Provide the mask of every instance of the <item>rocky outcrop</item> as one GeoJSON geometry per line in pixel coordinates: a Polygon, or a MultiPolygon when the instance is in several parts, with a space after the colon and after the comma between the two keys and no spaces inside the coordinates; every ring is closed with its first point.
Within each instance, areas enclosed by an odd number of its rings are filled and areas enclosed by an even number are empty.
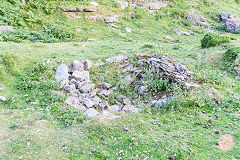
{"type": "Polygon", "coordinates": [[[206,19],[204,16],[199,15],[196,11],[192,10],[190,10],[188,14],[187,19],[192,25],[209,25],[209,21],[208,23],[206,19]]]}
{"type": "Polygon", "coordinates": [[[223,13],[221,14],[220,15],[220,19],[224,24],[227,30],[229,30],[231,32],[239,32],[240,30],[240,18],[237,18],[236,15],[228,13],[223,13]]]}
{"type": "Polygon", "coordinates": [[[220,21],[224,23],[229,19],[233,19],[236,18],[236,15],[228,13],[221,13],[219,19],[220,17],[220,21]]]}
{"type": "Polygon", "coordinates": [[[104,17],[104,22],[107,23],[116,23],[120,21],[115,17],[104,17]]]}
{"type": "Polygon", "coordinates": [[[128,57],[120,54],[117,55],[113,57],[110,57],[106,59],[106,63],[112,63],[112,64],[116,63],[125,62],[123,61],[128,60],[128,57]]]}
{"type": "MultiPolygon", "coordinates": [[[[192,80],[193,78],[193,72],[190,71],[185,67],[181,64],[177,62],[173,59],[166,56],[150,56],[142,55],[144,56],[138,55],[138,65],[140,66],[144,66],[146,65],[149,69],[153,69],[158,73],[154,73],[161,75],[161,77],[168,80],[172,83],[177,83],[175,82],[181,83],[185,83],[192,80]]],[[[142,76],[144,76],[143,74],[142,76]]]]}

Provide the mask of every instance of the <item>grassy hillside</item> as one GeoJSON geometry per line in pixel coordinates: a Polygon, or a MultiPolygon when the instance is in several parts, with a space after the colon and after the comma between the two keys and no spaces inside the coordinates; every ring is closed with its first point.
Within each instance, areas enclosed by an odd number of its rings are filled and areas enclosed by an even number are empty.
{"type": "Polygon", "coordinates": [[[167,7],[165,7],[160,10],[153,13],[149,13],[140,8],[133,9],[129,7],[123,10],[121,9],[119,4],[114,1],[97,1],[99,6],[95,7],[96,11],[92,13],[74,13],[72,17],[81,17],[77,19],[67,18],[70,14],[61,12],[59,8],[75,8],[73,7],[82,8],[95,8],[88,3],[92,1],[56,1],[58,0],[50,1],[42,1],[44,0],[31,1],[26,5],[22,4],[17,0],[4,0],[1,4],[1,15],[0,22],[1,24],[14,26],[19,32],[15,33],[15,38],[12,36],[5,40],[11,40],[20,41],[26,39],[33,41],[53,42],[62,41],[70,41],[74,40],[79,41],[86,41],[89,39],[113,39],[124,39],[128,40],[135,39],[143,39],[153,41],[158,40],[160,35],[165,34],[172,34],[177,29],[187,29],[186,27],[190,26],[189,22],[187,22],[186,18],[190,9],[194,9],[207,18],[208,21],[214,23],[216,28],[217,27],[221,28],[222,24],[219,22],[218,17],[220,13],[230,12],[239,15],[238,9],[239,5],[235,0],[226,1],[223,0],[219,1],[180,1],[170,0],[167,7]],[[117,25],[121,28],[116,29],[107,25],[103,21],[103,17],[110,16],[114,16],[115,14],[121,22],[117,25]],[[99,15],[101,18],[97,19],[97,22],[91,22],[89,17],[99,15]],[[132,28],[133,32],[129,33],[125,32],[125,27],[132,28]],[[123,37],[119,34],[120,32],[128,34],[123,37]]]}
{"type": "MultiPolygon", "coordinates": [[[[85,7],[93,7],[88,0],[80,1],[72,0],[64,2],[55,0],[47,1],[40,0],[32,1],[25,5],[16,0],[2,0],[0,4],[0,25],[12,25],[16,32],[6,32],[0,35],[0,68],[0,95],[8,98],[7,102],[0,102],[0,159],[153,159],[239,159],[240,141],[240,119],[239,115],[240,99],[240,82],[232,68],[225,64],[224,57],[226,50],[232,47],[238,47],[240,43],[240,35],[227,32],[223,29],[223,24],[218,21],[219,13],[234,13],[240,17],[239,4],[234,0],[197,0],[193,1],[175,0],[170,0],[167,7],[153,13],[146,12],[142,9],[133,9],[129,7],[123,10],[115,1],[102,0],[98,2],[100,6],[94,13],[78,13],[74,16],[81,16],[81,19],[67,19],[65,13],[61,12],[58,8],[85,7]],[[174,101],[162,108],[153,108],[146,106],[141,114],[122,115],[122,119],[107,121],[99,119],[87,119],[77,110],[63,103],[68,95],[59,93],[59,87],[54,78],[55,70],[58,64],[65,63],[69,65],[74,59],[88,59],[94,62],[103,61],[110,57],[119,53],[131,57],[136,53],[151,55],[164,55],[174,58],[195,73],[194,80],[201,84],[200,88],[187,91],[176,87],[173,93],[174,101]],[[199,29],[192,29],[186,18],[190,9],[196,10],[211,23],[209,27],[216,35],[225,36],[231,39],[229,43],[225,43],[209,48],[201,48],[201,41],[206,33],[210,33],[206,29],[208,27],[199,25],[199,29]],[[118,24],[119,28],[110,27],[101,19],[96,22],[90,22],[86,17],[97,14],[105,16],[120,15],[118,24]],[[235,142],[229,151],[222,151],[217,147],[218,139],[224,134],[232,134],[235,142]],[[192,33],[188,36],[176,34],[175,29],[192,33]],[[209,95],[209,88],[214,88],[215,100],[209,95]],[[131,28],[132,32],[126,32],[126,27],[131,28]],[[173,40],[165,37],[170,36],[173,40]],[[121,33],[126,33],[124,37],[121,33]]],[[[117,83],[122,73],[118,73],[117,66],[107,65],[102,67],[93,67],[90,72],[92,81],[98,84],[98,76],[103,76],[106,81],[113,84],[117,83]]],[[[133,98],[132,86],[127,86],[120,92],[114,92],[110,99],[110,104],[115,100],[116,96],[122,94],[133,98]]]]}

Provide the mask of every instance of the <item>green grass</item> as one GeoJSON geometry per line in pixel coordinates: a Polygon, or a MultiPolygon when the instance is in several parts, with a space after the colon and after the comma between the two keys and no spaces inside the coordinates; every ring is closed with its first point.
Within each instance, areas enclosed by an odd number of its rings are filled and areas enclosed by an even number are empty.
{"type": "Polygon", "coordinates": [[[143,114],[126,116],[124,120],[119,120],[111,122],[100,123],[95,121],[73,126],[66,128],[61,128],[53,121],[47,123],[46,126],[37,126],[36,121],[42,118],[42,113],[35,111],[25,111],[13,110],[12,113],[4,113],[1,108],[1,116],[3,119],[1,122],[1,144],[2,149],[1,157],[4,159],[16,159],[20,157],[24,159],[38,159],[42,158],[47,159],[60,159],[64,158],[71,159],[116,159],[120,157],[123,159],[141,158],[148,157],[151,159],[166,159],[171,155],[176,159],[238,159],[239,141],[239,114],[225,110],[204,114],[198,111],[187,113],[169,112],[168,114],[158,115],[143,114]],[[227,133],[234,135],[235,145],[230,151],[226,152],[220,150],[215,146],[220,136],[227,133]],[[22,127],[14,129],[9,128],[14,124],[22,127]],[[215,129],[220,129],[219,135],[214,132],[215,129]],[[122,129],[128,127],[128,132],[122,129]],[[216,120],[216,114],[219,118],[216,120]],[[211,123],[207,122],[212,119],[211,123]],[[209,128],[204,128],[206,126],[209,128]]]}
{"type": "MultiPolygon", "coordinates": [[[[124,39],[128,41],[133,41],[137,39],[144,39],[147,41],[157,40],[162,33],[167,34],[173,34],[174,30],[187,30],[190,25],[186,20],[186,16],[188,15],[188,10],[194,9],[206,17],[208,21],[216,24],[216,26],[224,26],[216,18],[221,12],[229,12],[229,8],[237,10],[230,12],[240,15],[237,11],[240,6],[234,0],[228,1],[224,0],[218,1],[207,1],[199,0],[192,2],[172,0],[168,2],[169,5],[158,11],[153,14],[140,9],[134,9],[126,8],[125,10],[121,10],[119,5],[113,1],[97,1],[101,7],[95,13],[80,13],[76,14],[82,18],[78,19],[67,19],[66,14],[59,11],[59,8],[64,7],[81,7],[85,6],[90,7],[94,7],[89,4],[90,0],[78,1],[73,0],[64,2],[56,0],[52,1],[46,1],[40,0],[32,2],[31,0],[26,6],[22,4],[17,0],[2,1],[1,6],[1,14],[0,23],[3,25],[13,25],[17,31],[5,37],[5,41],[16,41],[18,42],[24,40],[31,41],[54,42],[75,40],[76,41],[86,41],[93,38],[97,40],[103,39],[110,40],[114,37],[116,39],[124,39]],[[123,16],[119,17],[120,23],[116,24],[121,28],[117,29],[110,27],[101,20],[92,23],[88,18],[90,16],[101,15],[102,17],[116,15],[120,14],[123,16]],[[125,27],[132,28],[132,33],[128,33],[125,31],[125,27]],[[126,33],[126,37],[121,36],[119,32],[126,33]],[[45,28],[51,28],[46,31],[53,30],[46,33],[45,28]],[[58,8],[55,12],[52,8],[58,8]],[[222,8],[223,4],[226,7],[222,8]]],[[[198,32],[205,28],[203,25],[200,29],[196,31],[198,32]]],[[[0,38],[1,42],[4,39],[0,38]]]]}
{"type": "MultiPolygon", "coordinates": [[[[146,43],[140,40],[135,42],[117,41],[80,42],[47,44],[41,43],[1,43],[3,74],[1,86],[5,87],[4,91],[0,91],[1,95],[10,97],[10,101],[2,105],[1,113],[4,119],[1,123],[1,138],[4,142],[6,135],[10,135],[11,140],[1,145],[3,159],[15,159],[23,156],[23,159],[40,158],[51,159],[62,159],[63,157],[73,159],[103,159],[109,157],[113,159],[120,157],[124,159],[145,156],[151,159],[166,159],[171,155],[177,159],[218,159],[222,158],[227,159],[238,158],[239,142],[239,124],[237,108],[232,105],[239,105],[239,101],[232,99],[231,93],[240,94],[239,83],[231,73],[227,73],[220,68],[222,55],[225,51],[224,45],[202,50],[200,44],[201,34],[197,36],[179,37],[183,49],[172,50],[175,44],[154,41],[146,43]],[[57,65],[63,62],[68,64],[74,59],[85,58],[95,62],[99,59],[103,61],[108,57],[121,53],[131,56],[136,52],[151,54],[166,55],[173,57],[196,73],[196,80],[206,83],[199,91],[186,92],[187,98],[176,91],[177,101],[169,107],[158,110],[152,110],[148,108],[140,115],[125,115],[123,120],[99,123],[93,120],[88,122],[80,113],[63,103],[65,98],[51,91],[59,89],[54,81],[54,72],[57,65]],[[219,137],[226,133],[234,134],[235,145],[229,152],[220,151],[215,145],[219,137]],[[218,91],[217,95],[219,99],[223,100],[219,106],[214,105],[214,100],[204,101],[206,94],[201,92],[211,87],[215,87],[218,91]],[[48,120],[47,127],[39,127],[34,124],[41,119],[48,120]],[[28,103],[33,102],[37,99],[39,100],[39,104],[35,106],[28,103]],[[142,48],[143,44],[150,44],[155,47],[142,48]],[[214,129],[221,130],[220,135],[214,134],[214,129]],[[207,129],[196,123],[202,123],[210,128],[207,129]],[[206,114],[200,112],[206,110],[211,111],[206,114]],[[129,132],[123,131],[125,127],[129,128],[129,132]],[[214,114],[219,115],[219,119],[215,119],[214,114]],[[208,123],[208,119],[212,119],[212,124],[208,123]],[[5,111],[13,113],[6,114],[5,111]],[[46,63],[49,58],[50,63],[46,63]],[[28,93],[28,97],[23,96],[28,93]]],[[[111,69],[92,68],[91,73],[92,80],[96,79],[95,76],[102,75],[109,82],[116,84],[118,79],[112,78],[120,75],[116,72],[107,72],[111,69]]]]}
{"type": "MultiPolygon", "coordinates": [[[[25,30],[19,35],[11,35],[5,38],[20,38],[21,43],[7,42],[0,42],[0,88],[4,88],[0,93],[0,95],[8,97],[8,102],[0,102],[0,159],[140,159],[168,159],[171,155],[175,159],[239,159],[240,141],[239,97],[240,93],[240,81],[236,79],[234,74],[225,67],[224,56],[228,48],[239,47],[239,35],[226,32],[223,30],[217,31],[220,36],[234,37],[230,43],[224,44],[209,48],[201,48],[201,41],[206,33],[204,25],[197,29],[189,29],[190,25],[186,20],[188,10],[193,8],[206,17],[209,22],[217,23],[215,27],[223,25],[215,18],[219,13],[231,11],[239,15],[237,11],[239,6],[234,0],[208,1],[199,0],[193,1],[170,1],[167,7],[153,14],[145,12],[141,9],[129,9],[121,10],[115,2],[97,1],[102,7],[96,14],[114,14],[121,12],[123,16],[119,24],[120,28],[116,29],[109,27],[101,21],[94,23],[87,21],[85,12],[80,19],[67,20],[62,13],[57,12],[53,15],[52,11],[47,12],[50,7],[61,7],[62,3],[58,1],[50,1],[44,2],[40,0],[34,5],[19,5],[18,0],[11,10],[7,10],[6,15],[0,18],[0,23],[14,26],[16,30],[25,30]],[[54,80],[54,75],[57,65],[65,62],[68,66],[75,59],[89,59],[95,62],[102,61],[111,56],[118,54],[123,54],[133,57],[135,53],[151,55],[162,55],[174,58],[195,73],[193,80],[201,84],[201,88],[188,91],[183,90],[178,86],[169,86],[173,100],[162,109],[144,106],[143,113],[130,115],[123,115],[123,118],[115,121],[89,120],[78,111],[66,105],[63,101],[68,97],[59,91],[58,85],[54,80]],[[230,134],[234,136],[235,144],[229,151],[225,152],[218,149],[216,145],[219,137],[224,134],[230,134]],[[41,43],[63,41],[61,31],[70,32],[70,42],[54,43],[41,43]],[[189,36],[177,35],[174,30],[181,30],[196,33],[189,36]],[[34,32],[41,33],[42,39],[37,37],[38,42],[32,43],[33,34],[29,33],[34,32]],[[220,103],[208,95],[208,91],[211,87],[215,88],[214,93],[220,103]],[[12,19],[16,12],[29,10],[15,17],[18,21],[12,19]],[[164,39],[166,35],[171,37],[175,40],[170,42],[164,39]],[[44,26],[50,25],[57,27],[49,31],[44,26]],[[132,28],[132,33],[125,32],[125,27],[132,28]],[[120,36],[119,32],[126,33],[125,37],[120,36]],[[20,35],[32,35],[24,39],[20,35]],[[38,100],[38,105],[29,104],[38,100]],[[220,134],[215,133],[216,129],[220,130],[220,134]],[[92,37],[96,41],[89,41],[92,37]],[[48,120],[42,122],[38,120],[48,120]],[[123,130],[128,127],[128,131],[123,130]]],[[[108,65],[100,67],[93,67],[89,73],[94,83],[99,83],[97,77],[104,77],[105,81],[117,85],[119,81],[119,77],[126,74],[118,72],[117,66],[108,65]]],[[[134,86],[121,84],[121,91],[114,92],[108,103],[113,104],[116,96],[123,94],[134,100],[134,86]]],[[[159,82],[158,76],[147,79],[152,85],[152,92],[158,92],[163,86],[159,87],[159,82]]],[[[65,7],[85,6],[89,1],[72,1],[65,2],[65,7]]],[[[138,98],[145,101],[152,93],[138,98]]],[[[10,1],[2,1],[1,6],[6,5],[10,1]]],[[[6,11],[6,6],[0,9],[6,11]]]]}

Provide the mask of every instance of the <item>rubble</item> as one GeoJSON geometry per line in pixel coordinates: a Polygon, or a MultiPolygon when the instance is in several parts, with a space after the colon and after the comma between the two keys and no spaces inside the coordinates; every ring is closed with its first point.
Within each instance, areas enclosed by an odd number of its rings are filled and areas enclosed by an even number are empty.
{"type": "MultiPolygon", "coordinates": [[[[93,64],[90,60],[74,60],[72,64],[70,70],[64,63],[58,66],[55,78],[59,82],[63,81],[66,83],[64,89],[72,95],[66,99],[66,103],[76,109],[79,109],[83,114],[91,118],[97,116],[102,116],[106,118],[114,119],[118,117],[108,111],[116,113],[138,113],[142,110],[133,105],[132,100],[128,97],[121,95],[116,98],[115,104],[109,105],[108,103],[110,96],[114,90],[118,90],[119,88],[108,82],[104,82],[104,77],[101,83],[95,85],[91,82],[89,72],[93,64]]],[[[116,64],[122,62],[119,66],[119,70],[125,73],[133,73],[132,75],[128,74],[129,75],[123,77],[119,77],[120,80],[118,85],[122,84],[135,85],[138,95],[142,95],[149,91],[150,84],[148,84],[149,82],[145,80],[145,72],[142,71],[148,70],[150,74],[158,74],[161,79],[167,80],[167,83],[177,83],[182,85],[187,89],[200,87],[201,86],[193,82],[193,73],[181,64],[174,59],[166,56],[159,56],[137,55],[137,64],[135,67],[128,61],[128,57],[123,55],[117,55],[106,60],[106,63],[117,65],[116,64]],[[135,74],[136,78],[132,78],[135,74]]],[[[152,107],[162,107],[171,99],[164,95],[161,99],[152,100],[152,107]]],[[[134,104],[139,103],[134,100],[134,104]]]]}

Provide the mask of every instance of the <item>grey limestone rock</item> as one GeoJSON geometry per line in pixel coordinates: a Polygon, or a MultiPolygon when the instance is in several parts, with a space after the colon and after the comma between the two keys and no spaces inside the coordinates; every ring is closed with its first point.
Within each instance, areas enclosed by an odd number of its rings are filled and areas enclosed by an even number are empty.
{"type": "Polygon", "coordinates": [[[96,110],[94,108],[90,108],[86,110],[83,114],[85,116],[89,118],[93,118],[99,115],[100,113],[96,110]]]}

